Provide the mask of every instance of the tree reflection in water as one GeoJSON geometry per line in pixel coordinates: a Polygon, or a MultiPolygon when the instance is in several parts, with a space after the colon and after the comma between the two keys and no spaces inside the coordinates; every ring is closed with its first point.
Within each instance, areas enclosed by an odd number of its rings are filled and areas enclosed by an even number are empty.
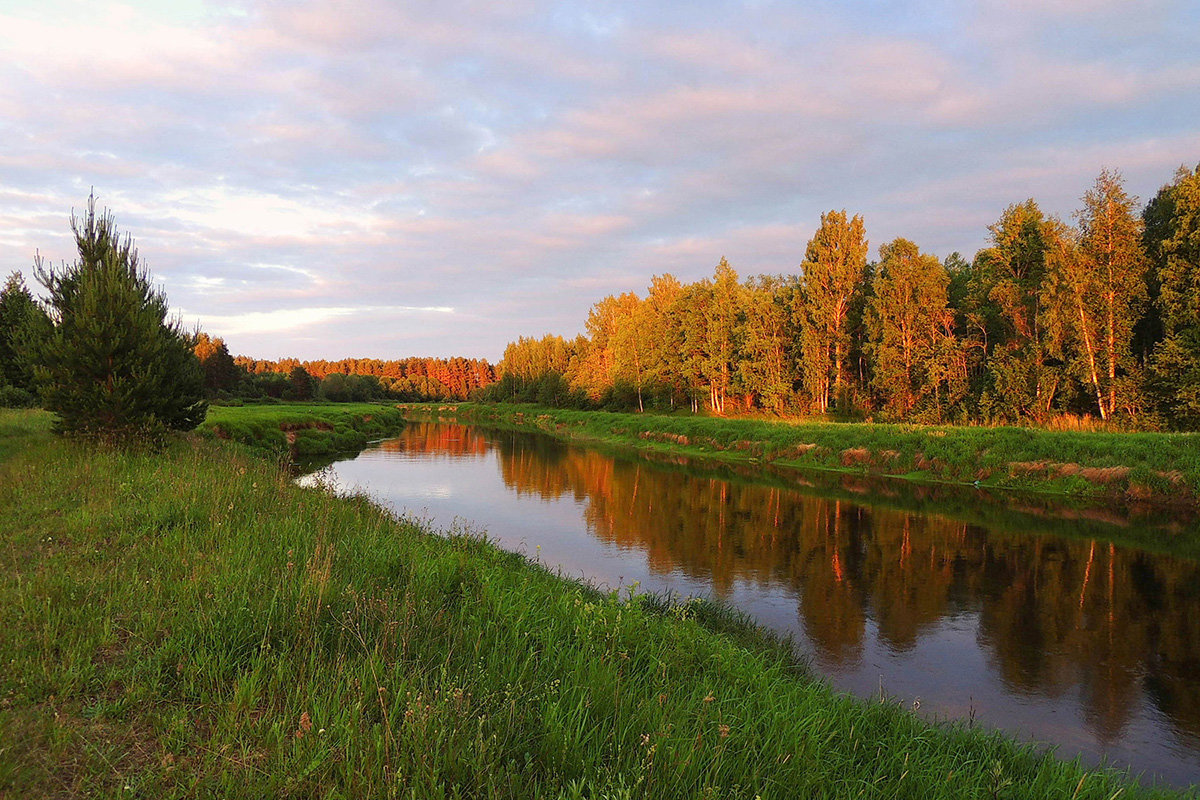
{"type": "Polygon", "coordinates": [[[948,513],[860,503],[809,491],[736,480],[611,456],[527,434],[486,434],[465,426],[417,422],[384,447],[442,458],[478,457],[495,449],[505,485],[517,493],[551,499],[569,496],[582,503],[589,533],[617,547],[641,552],[653,573],[686,575],[710,586],[714,596],[728,597],[736,584],[786,588],[798,601],[799,624],[814,647],[818,666],[852,665],[861,658],[869,624],[886,647],[899,653],[914,648],[925,633],[950,616],[973,615],[978,621],[977,639],[1009,693],[1035,699],[1077,693],[1086,725],[1101,743],[1118,739],[1142,697],[1148,697],[1179,735],[1200,744],[1200,566],[1195,561],[1116,546],[1085,531],[1103,529],[1083,519],[1072,523],[1086,535],[1066,539],[1029,530],[1004,530],[961,521],[948,513]]]}

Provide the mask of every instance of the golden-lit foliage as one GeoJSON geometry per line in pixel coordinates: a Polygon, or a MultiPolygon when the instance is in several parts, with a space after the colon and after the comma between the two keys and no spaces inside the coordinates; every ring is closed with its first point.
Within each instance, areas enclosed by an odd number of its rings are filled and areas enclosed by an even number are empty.
{"type": "Polygon", "coordinates": [[[278,374],[287,375],[300,367],[319,382],[331,375],[363,376],[377,379],[379,387],[386,394],[402,400],[464,400],[475,390],[488,386],[496,380],[495,369],[484,359],[452,358],[448,359],[415,357],[393,360],[347,358],[339,361],[318,360],[306,361],[291,358],[275,361],[254,359],[240,355],[233,361],[250,375],[278,374]]]}
{"type": "Polygon", "coordinates": [[[879,262],[869,262],[864,220],[843,210],[824,213],[795,274],[739,278],[733,266],[722,257],[712,277],[684,285],[670,275],[655,277],[644,299],[630,292],[604,298],[592,306],[581,338],[520,339],[508,347],[502,367],[511,377],[505,385],[480,397],[613,409],[691,407],[693,411],[837,414],[846,417],[992,423],[1026,421],[1047,425],[1060,416],[1096,416],[1128,428],[1200,425],[1200,327],[1185,301],[1200,283],[1200,262],[1194,242],[1200,205],[1196,176],[1186,171],[1162,190],[1140,218],[1118,172],[1104,170],[1083,197],[1077,228],[1044,214],[1033,199],[1009,206],[989,229],[989,245],[968,262],[955,252],[942,261],[902,238],[881,247],[879,262]]]}

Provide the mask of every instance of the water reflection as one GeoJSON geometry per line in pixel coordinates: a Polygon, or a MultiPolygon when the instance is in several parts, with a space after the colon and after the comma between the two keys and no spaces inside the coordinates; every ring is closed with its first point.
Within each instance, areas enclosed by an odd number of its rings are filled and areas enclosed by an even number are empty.
{"type": "Polygon", "coordinates": [[[823,496],[813,492],[733,480],[562,445],[542,436],[492,434],[457,425],[414,423],[400,436],[334,469],[345,482],[366,483],[383,499],[434,498],[417,487],[454,484],[446,511],[471,517],[505,546],[536,546],[538,557],[600,581],[638,580],[651,589],[713,594],[744,608],[767,624],[793,634],[835,684],[866,695],[884,684],[888,692],[943,716],[977,714],[983,721],[1061,745],[1066,755],[1108,756],[1180,785],[1198,780],[1200,767],[1200,563],[1086,539],[1088,521],[1071,522],[1082,537],[1069,538],[992,528],[944,514],[823,496]],[[386,465],[408,465],[403,477],[385,477],[386,465]],[[504,489],[488,489],[497,468],[504,489]],[[547,507],[544,521],[530,502],[547,507]]]}

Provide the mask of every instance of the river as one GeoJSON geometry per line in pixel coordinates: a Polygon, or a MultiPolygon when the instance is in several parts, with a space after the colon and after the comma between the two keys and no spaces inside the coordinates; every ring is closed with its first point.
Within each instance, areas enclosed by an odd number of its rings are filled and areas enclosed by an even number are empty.
{"type": "Polygon", "coordinates": [[[1024,511],[1015,503],[928,499],[894,487],[763,474],[747,477],[711,467],[655,463],[568,445],[539,434],[504,432],[443,423],[412,423],[399,435],[301,480],[366,492],[379,502],[438,527],[485,533],[490,541],[602,588],[710,597],[728,602],[771,629],[790,636],[830,685],[860,696],[885,696],[933,719],[957,719],[1008,731],[1022,740],[1050,744],[1064,757],[1129,768],[1145,782],[1184,786],[1200,781],[1200,562],[1112,544],[1106,538],[1127,523],[1091,513],[1066,520],[1024,511]]]}

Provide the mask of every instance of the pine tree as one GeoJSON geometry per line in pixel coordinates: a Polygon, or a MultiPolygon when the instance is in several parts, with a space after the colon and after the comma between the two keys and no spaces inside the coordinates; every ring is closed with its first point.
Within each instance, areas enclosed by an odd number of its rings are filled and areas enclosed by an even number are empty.
{"type": "Polygon", "coordinates": [[[8,384],[25,392],[32,388],[32,371],[24,352],[28,346],[25,340],[45,321],[45,315],[26,287],[20,271],[10,274],[0,294],[0,385],[8,384]]]}
{"type": "Polygon", "coordinates": [[[177,321],[169,321],[166,295],[152,287],[130,236],[119,237],[111,214],[97,212],[93,195],[82,220],[72,216],[72,225],[80,260],[57,269],[47,267],[39,256],[35,264],[36,275],[47,291],[50,322],[33,349],[34,377],[46,408],[58,414],[58,430],[118,439],[165,428],[187,430],[196,427],[204,418],[203,374],[190,340],[177,321]]]}

